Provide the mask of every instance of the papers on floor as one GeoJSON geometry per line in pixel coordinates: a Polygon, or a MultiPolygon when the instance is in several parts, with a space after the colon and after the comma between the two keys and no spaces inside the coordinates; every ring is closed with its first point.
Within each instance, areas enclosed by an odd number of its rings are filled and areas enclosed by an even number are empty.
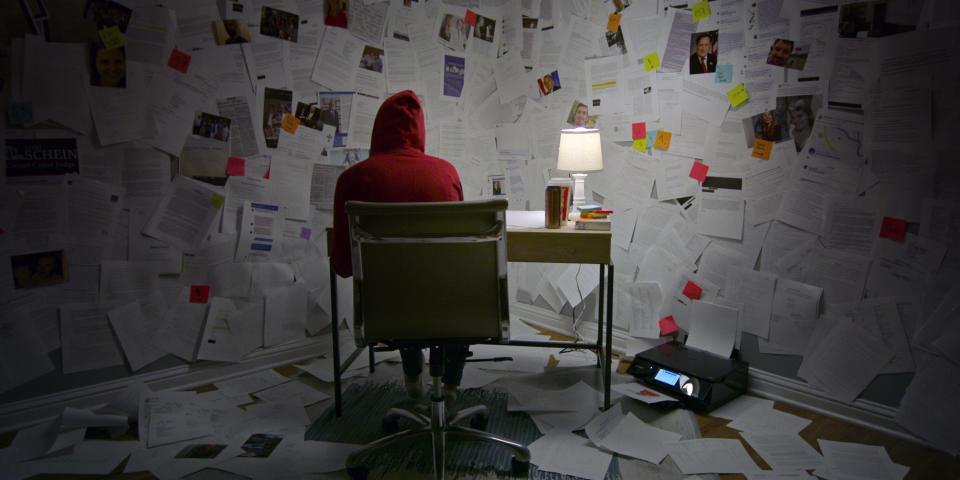
{"type": "Polygon", "coordinates": [[[657,464],[666,456],[667,452],[664,447],[664,443],[680,440],[681,435],[676,433],[649,426],[630,413],[624,415],[621,411],[620,405],[616,404],[586,425],[585,430],[588,437],[595,445],[604,449],[657,464]]]}
{"type": "Polygon", "coordinates": [[[594,480],[602,480],[606,474],[613,455],[593,447],[588,439],[566,432],[558,432],[542,436],[528,446],[531,454],[531,463],[538,466],[540,470],[559,473],[594,480]]]}
{"type": "Polygon", "coordinates": [[[664,446],[683,474],[716,473],[741,473],[754,472],[759,470],[739,440],[727,439],[694,439],[669,443],[664,446]]]}

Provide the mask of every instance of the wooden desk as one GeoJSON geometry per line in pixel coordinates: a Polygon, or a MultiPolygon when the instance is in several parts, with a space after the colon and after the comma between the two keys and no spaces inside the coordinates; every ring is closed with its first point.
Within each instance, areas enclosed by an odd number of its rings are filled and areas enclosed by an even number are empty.
{"type": "MultiPolygon", "coordinates": [[[[600,265],[598,296],[598,329],[596,343],[545,341],[509,341],[507,345],[558,348],[580,348],[595,351],[598,358],[597,367],[603,368],[604,398],[603,409],[610,408],[610,399],[612,348],[612,307],[614,270],[611,257],[611,245],[612,235],[610,231],[575,230],[573,222],[568,222],[559,229],[507,227],[507,262],[569,263],[584,264],[596,264],[600,265]]],[[[335,394],[335,413],[339,416],[342,410],[341,400],[341,369],[350,365],[363,349],[356,349],[343,364],[340,360],[338,328],[332,328],[335,394]]],[[[335,324],[338,317],[337,305],[336,276],[331,263],[330,268],[331,316],[335,324]]],[[[332,228],[326,228],[328,256],[332,251],[333,241],[332,228]]],[[[369,351],[371,373],[374,367],[374,351],[371,347],[369,351]]]]}

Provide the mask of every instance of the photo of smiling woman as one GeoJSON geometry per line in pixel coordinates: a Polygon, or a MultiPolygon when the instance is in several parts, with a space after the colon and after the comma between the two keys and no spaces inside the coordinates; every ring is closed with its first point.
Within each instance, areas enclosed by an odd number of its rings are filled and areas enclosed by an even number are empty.
{"type": "Polygon", "coordinates": [[[91,45],[91,85],[103,87],[126,88],[126,60],[124,47],[107,48],[100,44],[96,43],[91,45]]]}

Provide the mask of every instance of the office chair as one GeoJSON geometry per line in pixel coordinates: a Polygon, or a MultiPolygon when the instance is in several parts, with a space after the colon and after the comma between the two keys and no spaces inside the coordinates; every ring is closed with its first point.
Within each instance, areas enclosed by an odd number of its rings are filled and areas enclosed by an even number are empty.
{"type": "Polygon", "coordinates": [[[506,199],[483,201],[420,203],[391,203],[347,202],[345,209],[350,227],[354,290],[354,330],[357,347],[365,347],[380,343],[395,347],[430,348],[430,416],[411,410],[391,408],[383,420],[384,429],[389,435],[373,442],[349,456],[346,463],[348,472],[353,478],[365,478],[369,470],[357,462],[360,457],[381,447],[425,436],[431,436],[435,479],[444,478],[445,440],[451,438],[498,444],[513,451],[511,466],[514,474],[526,474],[531,454],[522,444],[484,431],[488,416],[487,406],[478,405],[458,412],[448,422],[444,406],[441,382],[445,347],[478,343],[505,342],[509,339],[509,325],[505,219],[506,199]],[[400,418],[411,420],[419,427],[397,433],[400,418]],[[471,427],[458,425],[469,418],[471,427]]]}

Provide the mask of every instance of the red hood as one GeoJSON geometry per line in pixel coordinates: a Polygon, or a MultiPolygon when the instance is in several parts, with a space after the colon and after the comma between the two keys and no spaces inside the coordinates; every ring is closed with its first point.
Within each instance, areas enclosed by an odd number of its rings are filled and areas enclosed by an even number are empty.
{"type": "Polygon", "coordinates": [[[413,91],[407,90],[395,94],[386,100],[380,107],[373,125],[370,153],[372,155],[406,149],[412,149],[422,153],[425,147],[425,135],[424,116],[419,100],[413,91]]]}

